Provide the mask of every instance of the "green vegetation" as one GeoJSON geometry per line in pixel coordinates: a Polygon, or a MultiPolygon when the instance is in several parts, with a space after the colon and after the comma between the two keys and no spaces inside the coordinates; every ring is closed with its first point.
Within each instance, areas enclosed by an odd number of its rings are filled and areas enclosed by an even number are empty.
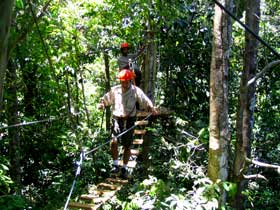
{"type": "MultiPolygon", "coordinates": [[[[223,209],[230,209],[230,200],[236,192],[236,184],[229,182],[212,183],[207,176],[209,131],[209,83],[212,43],[213,1],[191,0],[176,1],[112,0],[96,1],[82,0],[60,1],[38,0],[32,1],[16,0],[9,39],[8,56],[8,66],[4,83],[4,106],[0,113],[0,210],[21,210],[25,209],[52,210],[62,209],[68,195],[75,173],[75,164],[82,149],[88,151],[108,140],[110,134],[105,131],[105,122],[100,111],[96,107],[100,97],[105,91],[105,74],[104,53],[110,57],[110,67],[111,85],[116,84],[117,61],[120,43],[124,41],[130,42],[134,51],[141,44],[146,44],[147,22],[151,22],[154,28],[154,42],[157,46],[157,61],[159,65],[155,85],[155,105],[171,109],[174,113],[167,117],[159,117],[153,121],[153,136],[149,156],[149,167],[146,173],[142,173],[141,162],[132,182],[124,189],[120,191],[115,199],[104,205],[103,209],[201,209],[217,209],[221,187],[228,193],[228,205],[223,209]],[[51,120],[23,126],[4,128],[8,125],[49,119],[51,120]]],[[[251,157],[266,163],[280,164],[279,126],[280,122],[280,67],[276,66],[273,70],[268,72],[257,82],[254,133],[251,149],[251,157]]],[[[251,166],[250,174],[260,174],[267,179],[250,179],[244,193],[245,198],[244,209],[273,209],[280,206],[280,181],[279,170],[251,166]]],[[[229,80],[229,106],[232,152],[236,141],[235,124],[239,83],[243,63],[244,31],[234,23],[229,80]]],[[[85,158],[72,198],[74,199],[84,192],[89,184],[95,184],[109,175],[111,160],[108,146],[105,146],[85,158]]],[[[280,39],[277,15],[280,11],[278,2],[266,0],[262,10],[260,25],[260,36],[279,52],[280,39]]],[[[258,59],[258,72],[270,62],[278,59],[263,46],[259,44],[258,59]]],[[[243,11],[237,11],[240,17],[243,11]]]]}

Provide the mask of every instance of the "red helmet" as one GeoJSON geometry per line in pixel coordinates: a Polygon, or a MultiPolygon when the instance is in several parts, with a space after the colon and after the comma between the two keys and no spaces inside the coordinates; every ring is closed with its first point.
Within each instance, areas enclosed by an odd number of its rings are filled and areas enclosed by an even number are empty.
{"type": "Polygon", "coordinates": [[[129,48],[129,44],[126,42],[125,42],[121,44],[121,49],[124,48],[129,48]]]}
{"type": "Polygon", "coordinates": [[[134,78],[134,74],[131,70],[125,69],[124,69],[120,71],[118,75],[118,79],[121,81],[125,81],[132,80],[134,78]]]}

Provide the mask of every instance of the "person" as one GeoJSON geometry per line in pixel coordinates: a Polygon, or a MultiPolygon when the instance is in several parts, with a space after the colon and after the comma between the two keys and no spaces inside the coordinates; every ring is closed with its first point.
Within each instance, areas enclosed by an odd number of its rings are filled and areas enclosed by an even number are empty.
{"type": "Polygon", "coordinates": [[[133,134],[134,130],[132,129],[127,132],[118,139],[115,137],[127,129],[131,128],[135,124],[136,118],[136,102],[138,102],[141,106],[147,110],[152,112],[152,114],[157,114],[157,112],[153,105],[151,101],[144,93],[140,88],[132,84],[131,80],[132,80],[134,76],[133,72],[127,69],[124,69],[119,72],[118,77],[120,84],[111,88],[112,89],[102,97],[98,106],[99,109],[103,109],[107,106],[112,106],[113,120],[112,130],[111,153],[113,161],[113,166],[112,173],[117,173],[121,172],[121,178],[127,178],[127,166],[130,156],[130,148],[132,144],[133,140],[133,134]],[[124,167],[120,168],[118,162],[118,144],[119,140],[124,149],[123,158],[123,166],[124,167]]]}
{"type": "Polygon", "coordinates": [[[129,52],[130,45],[126,42],[123,42],[120,47],[121,55],[118,59],[119,70],[125,69],[129,69],[134,71],[135,75],[135,85],[139,87],[141,82],[142,74],[138,66],[136,65],[135,60],[144,50],[145,48],[145,46],[141,47],[141,48],[137,53],[131,54],[129,52]]]}

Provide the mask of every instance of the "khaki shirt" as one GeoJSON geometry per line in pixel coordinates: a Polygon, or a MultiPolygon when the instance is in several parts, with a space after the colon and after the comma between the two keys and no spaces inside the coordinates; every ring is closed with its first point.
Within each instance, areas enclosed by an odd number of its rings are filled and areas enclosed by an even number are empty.
{"type": "Polygon", "coordinates": [[[117,86],[112,87],[112,89],[107,93],[103,96],[104,105],[107,106],[112,106],[112,111],[114,116],[119,117],[132,117],[136,116],[136,102],[138,102],[141,108],[147,109],[153,107],[153,103],[151,101],[144,93],[141,89],[133,85],[131,85],[128,91],[124,93],[122,91],[121,85],[117,85],[117,86]]]}

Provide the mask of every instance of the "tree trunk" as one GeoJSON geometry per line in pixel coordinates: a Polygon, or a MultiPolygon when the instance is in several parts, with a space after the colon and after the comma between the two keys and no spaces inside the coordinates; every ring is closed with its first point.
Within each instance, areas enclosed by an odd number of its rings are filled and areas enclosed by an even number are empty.
{"type": "MultiPolygon", "coordinates": [[[[257,63],[257,57],[258,41],[250,33],[246,32],[245,35],[245,42],[244,65],[243,70],[241,78],[240,89],[239,101],[237,113],[236,132],[236,136],[235,155],[233,173],[233,182],[237,184],[237,192],[233,201],[233,207],[237,209],[243,209],[243,203],[242,192],[246,183],[243,176],[247,171],[246,161],[246,157],[250,158],[251,149],[250,148],[250,143],[253,137],[252,132],[254,121],[253,115],[254,111],[255,103],[255,83],[249,86],[246,85],[250,79],[255,77],[256,73],[257,63]]],[[[246,23],[257,35],[259,32],[260,3],[260,0],[247,0],[246,3],[246,23]]]]}
{"type": "Polygon", "coordinates": [[[147,48],[144,63],[143,75],[142,86],[143,91],[145,92],[150,99],[154,102],[154,93],[155,89],[156,73],[157,67],[156,62],[157,48],[155,40],[155,27],[153,23],[153,20],[149,19],[148,20],[147,32],[146,37],[147,43],[148,43],[146,47],[147,48]]]}
{"type": "Polygon", "coordinates": [[[12,12],[14,3],[14,0],[1,0],[0,3],[0,53],[0,113],[2,113],[3,109],[3,94],[4,88],[5,74],[7,66],[7,59],[8,61],[7,54],[7,50],[10,28],[12,16],[12,12]]]}
{"type": "MultiPolygon", "coordinates": [[[[8,125],[14,125],[19,123],[18,116],[18,106],[17,93],[16,80],[17,82],[16,69],[15,67],[10,61],[9,66],[9,70],[7,73],[7,90],[6,107],[7,113],[6,111],[7,117],[8,125]]],[[[13,127],[8,129],[9,141],[9,154],[11,163],[10,174],[12,179],[19,188],[21,182],[20,165],[20,144],[19,127],[13,127]]]]}
{"type": "MultiPolygon", "coordinates": [[[[111,88],[110,83],[110,71],[109,60],[108,51],[105,50],[104,53],[105,72],[105,84],[106,92],[109,92],[111,88]]],[[[111,112],[110,107],[106,107],[106,130],[109,131],[110,129],[111,124],[110,120],[111,116],[111,112]]]]}
{"type": "MultiPolygon", "coordinates": [[[[218,180],[225,181],[228,179],[228,167],[229,145],[230,139],[228,113],[228,81],[229,61],[230,47],[232,23],[229,16],[216,5],[215,10],[214,22],[213,39],[212,56],[210,78],[210,126],[209,152],[208,175],[210,179],[214,182],[218,180]]],[[[222,0],[218,1],[225,6],[228,10],[232,10],[232,0],[222,0]]],[[[225,205],[226,200],[226,196],[225,192],[222,188],[219,202],[219,206],[225,205]]]]}

